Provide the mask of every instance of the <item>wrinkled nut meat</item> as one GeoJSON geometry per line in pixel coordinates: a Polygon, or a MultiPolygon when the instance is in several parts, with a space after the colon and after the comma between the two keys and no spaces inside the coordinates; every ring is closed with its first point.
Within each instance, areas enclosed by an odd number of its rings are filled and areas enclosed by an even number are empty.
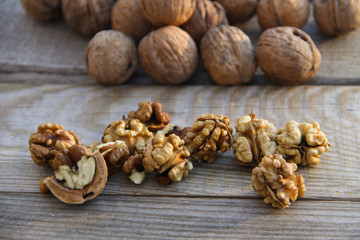
{"type": "Polygon", "coordinates": [[[306,190],[304,183],[303,176],[295,174],[296,168],[297,170],[297,165],[293,163],[288,163],[284,160],[280,154],[275,154],[273,155],[268,155],[264,157],[258,167],[254,168],[252,172],[251,180],[253,184],[253,188],[258,192],[259,192],[261,196],[265,197],[264,202],[268,204],[271,203],[274,208],[284,209],[290,205],[290,200],[294,202],[296,201],[298,197],[304,197],[306,190]]]}
{"type": "Polygon", "coordinates": [[[203,38],[200,45],[201,54],[205,68],[208,70],[213,80],[220,85],[237,85],[251,81],[251,80],[254,75],[257,68],[257,65],[255,57],[255,50],[248,36],[239,29],[235,27],[227,25],[220,25],[220,26],[210,29],[203,38]]]}
{"type": "Polygon", "coordinates": [[[61,0],[21,0],[21,3],[23,7],[26,11],[28,15],[29,15],[37,21],[46,22],[61,18],[62,16],[61,4],[61,0]]]}
{"type": "Polygon", "coordinates": [[[226,14],[230,24],[235,24],[244,22],[251,18],[255,13],[257,4],[257,0],[215,0],[218,2],[225,8],[226,14]]]}
{"type": "Polygon", "coordinates": [[[127,81],[132,75],[137,64],[137,55],[135,42],[129,37],[120,32],[112,30],[105,30],[107,31],[102,31],[95,35],[88,45],[85,54],[85,64],[88,72],[98,83],[110,85],[121,84],[127,81]]]}
{"type": "Polygon", "coordinates": [[[198,0],[197,2],[196,9],[193,15],[182,27],[194,40],[195,42],[199,44],[202,38],[209,29],[217,26],[223,24],[228,24],[228,22],[225,11],[221,4],[217,2],[213,2],[209,0],[198,0]]]}
{"type": "Polygon", "coordinates": [[[255,166],[259,164],[263,156],[268,155],[275,154],[277,149],[276,138],[277,131],[273,124],[263,119],[258,119],[254,113],[250,113],[250,114],[242,117],[237,120],[236,133],[233,138],[234,139],[233,148],[236,160],[237,163],[241,165],[251,165],[255,166]]]}
{"type": "Polygon", "coordinates": [[[276,139],[278,144],[278,149],[279,153],[284,154],[288,156],[288,161],[296,164],[300,164],[304,166],[308,165],[312,166],[320,164],[320,155],[325,152],[328,151],[330,146],[328,142],[325,134],[320,130],[320,126],[317,122],[309,123],[299,123],[295,121],[291,121],[287,123],[286,128],[282,129],[279,129],[276,139]]]}
{"type": "Polygon", "coordinates": [[[334,35],[345,34],[354,30],[360,27],[360,2],[357,0],[340,0],[336,1],[332,0],[314,0],[314,14],[315,20],[318,26],[323,33],[330,35],[334,35]]]}
{"type": "Polygon", "coordinates": [[[195,10],[196,6],[196,0],[141,0],[141,9],[143,14],[145,18],[153,24],[157,26],[171,25],[178,26],[186,22],[193,14],[195,10]]]}
{"type": "Polygon", "coordinates": [[[107,169],[105,161],[99,152],[92,153],[85,147],[81,145],[72,145],[67,152],[67,150],[63,150],[56,155],[53,166],[55,172],[55,176],[45,178],[40,181],[40,191],[44,193],[49,191],[61,201],[70,204],[82,204],[87,201],[92,200],[100,194],[104,188],[107,180],[107,169]]]}
{"type": "Polygon", "coordinates": [[[128,113],[128,118],[131,119],[138,119],[147,126],[147,127],[151,132],[155,132],[159,130],[164,129],[166,125],[170,122],[171,116],[169,113],[165,112],[162,108],[162,104],[159,102],[155,102],[151,103],[150,101],[146,101],[144,102],[140,102],[139,105],[139,109],[136,111],[132,111],[128,113]]]}
{"type": "Polygon", "coordinates": [[[110,18],[111,16],[111,10],[115,0],[62,0],[62,8],[64,17],[69,26],[78,32],[82,34],[87,36],[91,36],[102,30],[109,29],[111,24],[110,18]]]}
{"type": "Polygon", "coordinates": [[[76,133],[75,134],[72,130],[66,131],[62,125],[50,123],[46,123],[39,126],[36,132],[31,135],[29,139],[29,148],[31,155],[32,160],[39,165],[44,166],[48,165],[52,167],[53,160],[58,152],[63,149],[67,150],[70,146],[78,144],[82,144],[81,140],[76,133]]]}
{"type": "Polygon", "coordinates": [[[196,44],[189,34],[177,27],[173,26],[166,26],[150,33],[142,39],[139,45],[138,52],[139,58],[142,66],[151,78],[162,84],[174,85],[182,83],[188,80],[195,70],[198,62],[198,54],[196,44]]]}
{"type": "Polygon", "coordinates": [[[260,0],[257,6],[256,12],[257,14],[259,24],[264,30],[270,28],[281,26],[292,26],[300,28],[306,24],[308,20],[310,12],[310,5],[309,0],[260,0]]]}
{"type": "Polygon", "coordinates": [[[134,39],[137,43],[148,33],[152,30],[153,26],[148,20],[146,20],[141,11],[140,4],[142,0],[121,0],[116,2],[112,9],[111,16],[112,27],[114,30],[118,30],[134,39]]]}
{"type": "Polygon", "coordinates": [[[297,85],[312,79],[315,75],[321,63],[321,56],[319,51],[309,36],[301,30],[294,27],[275,27],[267,30],[261,35],[257,45],[256,54],[257,60],[260,67],[269,79],[277,83],[284,85],[297,85]]]}
{"type": "Polygon", "coordinates": [[[135,154],[129,157],[125,162],[122,169],[123,169],[123,172],[126,173],[131,181],[136,184],[141,184],[144,180],[146,176],[146,172],[143,166],[142,165],[142,161],[144,157],[143,153],[139,153],[135,152],[135,154]]]}
{"type": "Polygon", "coordinates": [[[217,151],[225,152],[231,148],[232,142],[232,133],[233,131],[230,125],[230,121],[228,117],[224,117],[220,115],[208,114],[207,113],[199,116],[193,125],[191,131],[189,131],[184,139],[187,147],[192,157],[199,162],[206,161],[208,164],[214,161],[216,157],[217,151]]]}

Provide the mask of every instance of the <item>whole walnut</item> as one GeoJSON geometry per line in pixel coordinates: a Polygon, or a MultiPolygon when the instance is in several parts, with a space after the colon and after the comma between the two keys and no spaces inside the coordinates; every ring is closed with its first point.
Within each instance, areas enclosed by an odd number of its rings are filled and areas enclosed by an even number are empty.
{"type": "Polygon", "coordinates": [[[260,37],[257,45],[256,54],[257,60],[260,67],[269,79],[277,83],[284,85],[297,85],[307,81],[314,77],[321,63],[321,54],[308,34],[297,28],[293,27],[275,27],[277,28],[267,29],[260,37]]]}
{"type": "Polygon", "coordinates": [[[21,3],[23,7],[26,11],[28,15],[29,15],[33,18],[38,21],[45,22],[51,21],[62,17],[61,2],[61,0],[21,0],[21,3]]]}
{"type": "Polygon", "coordinates": [[[115,3],[112,9],[111,15],[112,29],[120,31],[125,34],[133,38],[137,43],[148,33],[152,30],[153,26],[148,20],[146,20],[141,11],[141,7],[140,6],[141,0],[120,0],[115,3]]]}
{"type": "Polygon", "coordinates": [[[91,36],[102,30],[109,29],[111,25],[111,20],[110,22],[111,14],[111,9],[115,1],[116,0],[62,0],[62,8],[64,17],[69,26],[80,33],[84,35],[91,36]]]}
{"type": "Polygon", "coordinates": [[[331,35],[345,34],[356,29],[360,27],[360,1],[356,0],[340,0],[336,1],[332,0],[314,0],[314,14],[315,20],[318,26],[322,32],[326,34],[331,35]]]}
{"type": "Polygon", "coordinates": [[[195,41],[195,42],[199,44],[202,38],[209,29],[217,26],[221,24],[228,24],[228,22],[225,11],[221,4],[217,2],[213,2],[209,0],[198,0],[197,2],[196,9],[193,15],[182,27],[195,41]]]}
{"type": "Polygon", "coordinates": [[[227,17],[230,23],[231,24],[235,24],[244,22],[250,19],[255,13],[256,12],[257,0],[215,0],[218,2],[223,6],[226,12],[227,17]]]}
{"type": "Polygon", "coordinates": [[[178,26],[186,22],[193,14],[195,10],[196,6],[196,0],[141,0],[141,9],[143,14],[148,21],[157,26],[171,25],[178,26]]]}
{"type": "Polygon", "coordinates": [[[88,73],[98,82],[102,84],[107,84],[111,85],[124,83],[131,77],[135,69],[137,62],[136,46],[134,41],[129,37],[118,31],[110,30],[106,30],[100,32],[94,36],[94,38],[90,41],[85,53],[85,60],[88,73]]]}
{"type": "Polygon", "coordinates": [[[141,40],[138,49],[138,53],[141,64],[151,78],[162,84],[179,84],[188,80],[195,70],[198,62],[198,54],[196,45],[194,41],[190,36],[190,35],[180,28],[173,26],[166,26],[150,33],[141,40]]]}
{"type": "Polygon", "coordinates": [[[260,0],[257,6],[256,11],[259,23],[263,30],[280,26],[292,26],[300,28],[306,24],[308,20],[310,12],[310,5],[309,0],[260,0]]]}
{"type": "Polygon", "coordinates": [[[205,68],[207,69],[215,82],[220,85],[237,85],[251,81],[257,68],[255,56],[255,50],[248,36],[238,28],[227,25],[221,25],[211,29],[206,33],[201,42],[200,47],[201,54],[205,68]]]}

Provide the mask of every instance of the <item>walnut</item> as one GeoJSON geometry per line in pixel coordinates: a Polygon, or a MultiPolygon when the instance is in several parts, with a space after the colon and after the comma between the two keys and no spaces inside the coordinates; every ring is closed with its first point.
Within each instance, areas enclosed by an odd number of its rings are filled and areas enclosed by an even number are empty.
{"type": "Polygon", "coordinates": [[[141,11],[141,7],[140,6],[141,0],[121,0],[116,2],[112,9],[111,16],[112,27],[114,30],[118,30],[127,35],[133,38],[137,43],[148,33],[152,30],[153,26],[148,20],[146,20],[141,11]]]}
{"type": "Polygon", "coordinates": [[[202,38],[209,29],[217,26],[221,24],[228,24],[228,22],[225,11],[221,4],[217,2],[213,2],[209,0],[198,0],[197,2],[196,9],[193,15],[182,27],[194,40],[198,45],[202,38]]]}
{"type": "Polygon", "coordinates": [[[251,18],[255,13],[257,4],[257,0],[215,0],[218,2],[223,6],[226,12],[227,17],[230,23],[231,24],[235,24],[244,22],[251,18]]]}
{"type": "Polygon", "coordinates": [[[276,139],[278,143],[278,149],[279,153],[288,155],[289,157],[288,162],[290,162],[303,165],[304,166],[308,165],[312,166],[320,164],[320,155],[325,152],[329,150],[330,145],[329,145],[325,134],[320,130],[320,126],[317,122],[309,123],[299,123],[295,121],[291,121],[287,123],[286,128],[282,129],[279,129],[276,139]]]}
{"type": "Polygon", "coordinates": [[[188,33],[177,27],[173,26],[166,26],[150,33],[141,40],[138,50],[139,57],[141,64],[152,79],[162,84],[179,84],[188,80],[195,70],[198,62],[198,54],[196,45],[188,33]]]}
{"type": "Polygon", "coordinates": [[[85,61],[88,73],[98,82],[102,84],[114,85],[115,84],[121,84],[127,81],[132,75],[137,64],[137,54],[135,42],[129,37],[120,32],[112,30],[105,31],[102,31],[95,35],[88,45],[85,54],[85,61]]]}
{"type": "Polygon", "coordinates": [[[330,35],[334,35],[345,34],[354,30],[360,27],[360,2],[356,0],[340,0],[336,1],[330,0],[314,0],[314,14],[315,20],[318,26],[323,33],[330,35]]]}
{"type": "Polygon", "coordinates": [[[62,0],[62,8],[64,17],[69,26],[78,32],[84,35],[91,36],[102,30],[110,28],[110,22],[111,10],[115,0],[62,0]]]}
{"type": "Polygon", "coordinates": [[[186,22],[193,14],[195,10],[196,6],[196,0],[141,0],[141,9],[143,14],[148,21],[157,26],[171,25],[178,26],[186,22]]]}
{"type": "Polygon", "coordinates": [[[107,169],[105,161],[99,152],[92,153],[85,147],[81,145],[72,145],[68,151],[64,149],[57,154],[54,161],[54,166],[55,176],[48,177],[40,181],[40,188],[41,192],[45,193],[49,191],[61,201],[70,204],[80,204],[93,199],[101,193],[105,186],[107,179],[107,169]]]}
{"type": "Polygon", "coordinates": [[[220,25],[220,26],[210,29],[203,38],[200,45],[201,54],[205,68],[207,69],[215,82],[220,85],[235,85],[250,82],[255,73],[257,66],[255,56],[255,50],[248,36],[239,29],[235,27],[227,25],[220,25]]]}
{"type": "Polygon", "coordinates": [[[284,209],[290,205],[290,200],[294,202],[296,201],[298,197],[304,197],[306,190],[304,183],[303,177],[294,173],[297,168],[296,164],[292,163],[288,163],[284,160],[280,154],[275,154],[273,155],[268,155],[264,157],[258,167],[254,168],[252,172],[251,180],[253,184],[253,188],[258,192],[264,197],[265,197],[264,202],[267,203],[271,203],[273,207],[276,207],[280,209],[284,209]]]}
{"type": "Polygon", "coordinates": [[[123,166],[123,172],[127,174],[130,180],[136,184],[141,184],[144,180],[146,176],[146,172],[143,166],[142,165],[142,161],[144,157],[143,153],[139,153],[135,152],[135,154],[129,157],[128,160],[126,160],[123,166]]]}
{"type": "Polygon", "coordinates": [[[234,139],[233,146],[235,156],[237,164],[246,165],[251,165],[255,166],[259,164],[263,156],[268,155],[275,154],[277,149],[276,137],[277,131],[273,124],[263,119],[258,119],[254,113],[250,113],[250,114],[242,117],[237,120],[236,133],[233,138],[234,139]]]}
{"type": "Polygon", "coordinates": [[[310,5],[309,0],[260,0],[257,6],[256,10],[259,24],[264,30],[269,28],[273,28],[279,26],[292,26],[300,28],[306,24],[308,20],[310,12],[310,5]]]}
{"type": "Polygon", "coordinates": [[[217,151],[225,152],[231,148],[232,142],[232,129],[230,125],[229,127],[230,122],[228,117],[224,117],[220,115],[216,115],[206,113],[199,116],[194,123],[190,131],[186,135],[184,139],[187,147],[192,157],[199,162],[204,161],[210,163],[214,161],[216,157],[217,151]]]}
{"type": "Polygon", "coordinates": [[[46,123],[39,126],[36,132],[31,135],[29,139],[29,148],[31,155],[31,157],[36,164],[43,166],[47,165],[52,166],[53,160],[58,152],[63,149],[68,149],[71,145],[82,144],[81,140],[76,133],[75,134],[72,130],[66,131],[62,125],[50,123],[46,123]]]}
{"type": "Polygon", "coordinates": [[[268,29],[261,35],[257,45],[256,56],[260,67],[269,79],[277,83],[285,85],[298,85],[314,77],[321,63],[321,54],[310,37],[310,36],[301,30],[294,27],[275,27],[277,28],[268,29]]]}
{"type": "Polygon", "coordinates": [[[61,4],[61,0],[21,0],[21,3],[23,7],[26,11],[28,15],[29,15],[37,21],[46,22],[61,18],[62,16],[61,4]]]}
{"type": "Polygon", "coordinates": [[[147,127],[137,119],[126,119],[119,121],[112,121],[106,129],[103,136],[102,140],[104,143],[113,142],[117,140],[124,141],[128,147],[130,155],[133,155],[136,151],[141,154],[147,147],[146,145],[149,139],[153,138],[153,133],[149,131],[147,127]]]}

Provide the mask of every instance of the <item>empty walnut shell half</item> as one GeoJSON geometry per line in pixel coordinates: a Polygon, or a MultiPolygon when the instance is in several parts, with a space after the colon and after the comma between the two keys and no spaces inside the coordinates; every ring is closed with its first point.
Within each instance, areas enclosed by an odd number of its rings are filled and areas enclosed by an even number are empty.
{"type": "Polygon", "coordinates": [[[26,11],[28,15],[29,15],[33,18],[38,21],[45,22],[51,21],[62,17],[61,2],[61,0],[21,0],[21,3],[23,7],[26,11]]]}
{"type": "Polygon", "coordinates": [[[150,33],[142,39],[139,45],[138,53],[141,64],[151,78],[160,83],[163,84],[173,85],[182,83],[188,80],[195,70],[198,62],[198,54],[196,45],[194,41],[190,36],[190,35],[180,28],[173,26],[166,26],[150,33]]]}
{"type": "Polygon", "coordinates": [[[310,11],[310,5],[309,0],[260,0],[257,6],[257,15],[259,24],[264,30],[270,28],[281,26],[292,26],[300,28],[306,24],[308,20],[310,11]]]}
{"type": "Polygon", "coordinates": [[[356,0],[340,0],[336,1],[332,0],[314,0],[314,14],[315,20],[318,26],[323,33],[330,35],[334,35],[345,34],[354,30],[360,27],[360,2],[356,0]]]}
{"type": "Polygon", "coordinates": [[[321,63],[321,54],[308,34],[297,28],[293,27],[275,27],[277,28],[268,29],[261,35],[257,45],[256,54],[259,66],[270,80],[283,85],[297,85],[306,82],[314,77],[321,63]]]}
{"type": "Polygon", "coordinates": [[[230,24],[235,24],[244,22],[250,19],[255,13],[256,12],[257,0],[215,0],[218,2],[225,8],[226,14],[230,24]]]}
{"type": "Polygon", "coordinates": [[[208,70],[213,80],[220,85],[239,85],[251,81],[257,68],[255,56],[255,50],[248,36],[238,28],[227,25],[220,25],[220,26],[210,29],[203,38],[200,45],[201,54],[205,68],[208,70]]]}

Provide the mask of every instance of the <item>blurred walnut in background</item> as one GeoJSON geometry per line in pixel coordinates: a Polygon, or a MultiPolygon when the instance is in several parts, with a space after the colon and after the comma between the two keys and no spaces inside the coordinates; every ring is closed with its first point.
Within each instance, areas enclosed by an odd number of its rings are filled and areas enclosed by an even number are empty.
{"type": "Polygon", "coordinates": [[[61,18],[62,16],[61,4],[61,0],[21,0],[21,3],[23,7],[29,15],[37,21],[46,22],[61,18]]]}
{"type": "Polygon", "coordinates": [[[223,6],[226,12],[227,17],[230,23],[231,24],[235,24],[244,22],[250,19],[255,13],[257,4],[257,0],[215,0],[218,2],[223,6]]]}

